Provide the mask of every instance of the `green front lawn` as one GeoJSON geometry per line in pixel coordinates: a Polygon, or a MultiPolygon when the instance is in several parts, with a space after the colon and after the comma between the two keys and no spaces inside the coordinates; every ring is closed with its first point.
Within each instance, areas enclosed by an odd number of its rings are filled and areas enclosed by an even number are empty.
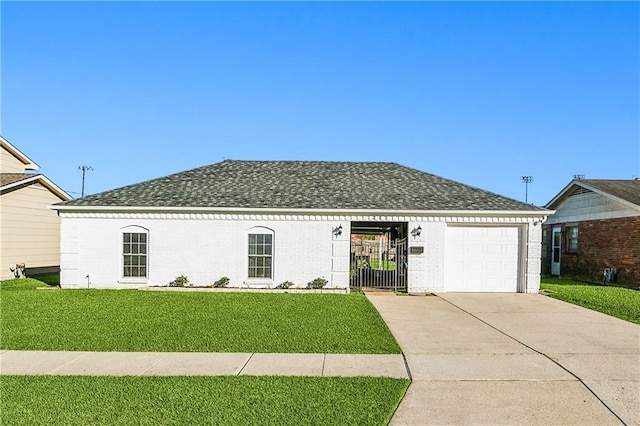
{"type": "Polygon", "coordinates": [[[18,350],[131,351],[198,352],[391,353],[400,353],[400,348],[376,310],[361,293],[353,293],[349,295],[312,294],[216,293],[206,292],[153,292],[133,290],[62,290],[58,289],[36,290],[47,285],[34,279],[0,281],[0,348],[18,350]]]}
{"type": "Polygon", "coordinates": [[[45,283],[46,284],[50,286],[59,286],[60,284],[60,275],[58,274],[48,274],[46,275],[42,275],[35,277],[34,278],[45,283]]]}
{"type": "Polygon", "coordinates": [[[401,379],[361,377],[345,378],[228,376],[208,377],[119,377],[63,376],[2,376],[0,383],[0,408],[4,424],[27,425],[117,425],[194,424],[227,425],[245,424],[260,425],[387,425],[409,384],[409,380],[401,379]]]}
{"type": "Polygon", "coordinates": [[[358,259],[356,263],[352,263],[351,266],[352,270],[361,269],[383,270],[387,271],[391,271],[396,270],[396,261],[372,259],[367,263],[364,259],[358,259]]]}
{"type": "Polygon", "coordinates": [[[545,290],[549,291],[549,296],[561,300],[610,315],[621,319],[640,324],[640,291],[617,287],[600,285],[559,278],[547,278],[541,280],[541,290],[545,290]]]}

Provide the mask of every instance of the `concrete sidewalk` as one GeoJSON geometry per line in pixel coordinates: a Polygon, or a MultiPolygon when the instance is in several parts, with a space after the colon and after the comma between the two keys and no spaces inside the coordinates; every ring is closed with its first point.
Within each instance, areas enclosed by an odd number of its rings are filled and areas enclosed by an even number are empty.
{"type": "Polygon", "coordinates": [[[133,376],[166,376],[187,375],[191,376],[250,375],[309,376],[334,377],[365,376],[409,378],[403,355],[350,354],[214,353],[114,352],[15,351],[14,351],[1,351],[0,356],[0,375],[82,375],[133,376]]]}
{"type": "Polygon", "coordinates": [[[459,294],[403,297],[375,294],[368,295],[390,328],[403,350],[413,379],[407,394],[393,418],[392,424],[561,424],[600,425],[615,424],[640,425],[640,326],[537,294],[459,294]]]}

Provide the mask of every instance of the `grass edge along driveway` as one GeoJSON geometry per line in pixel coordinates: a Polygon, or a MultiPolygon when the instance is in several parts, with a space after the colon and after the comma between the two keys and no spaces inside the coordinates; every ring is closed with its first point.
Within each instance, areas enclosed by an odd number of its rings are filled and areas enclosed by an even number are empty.
{"type": "Polygon", "coordinates": [[[0,304],[1,349],[25,350],[206,352],[323,353],[369,353],[373,354],[400,353],[400,348],[379,314],[363,294],[357,293],[346,295],[316,294],[219,293],[201,292],[188,293],[85,289],[81,290],[36,290],[46,284],[34,279],[0,280],[0,304]]]}
{"type": "Polygon", "coordinates": [[[547,291],[548,296],[570,303],[600,312],[621,319],[638,324],[640,324],[640,291],[619,287],[601,285],[560,278],[542,278],[540,289],[547,291]]]}

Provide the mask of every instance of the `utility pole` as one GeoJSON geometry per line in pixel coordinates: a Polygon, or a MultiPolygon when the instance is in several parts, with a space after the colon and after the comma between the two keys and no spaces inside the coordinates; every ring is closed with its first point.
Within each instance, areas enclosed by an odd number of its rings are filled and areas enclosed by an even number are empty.
{"type": "Polygon", "coordinates": [[[84,197],[85,189],[85,177],[86,171],[92,170],[94,169],[90,166],[83,165],[78,167],[78,170],[82,170],[82,187],[81,196],[84,197]]]}
{"type": "Polygon", "coordinates": [[[533,176],[522,176],[521,178],[523,183],[525,183],[525,202],[528,203],[528,184],[532,182],[533,182],[533,176]]]}

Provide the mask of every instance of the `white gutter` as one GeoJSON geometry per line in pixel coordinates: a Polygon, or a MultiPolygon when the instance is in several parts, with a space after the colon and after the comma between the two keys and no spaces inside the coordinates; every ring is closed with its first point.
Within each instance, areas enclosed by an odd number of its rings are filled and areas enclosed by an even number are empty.
{"type": "Polygon", "coordinates": [[[437,215],[456,216],[533,216],[538,217],[547,216],[556,212],[552,210],[537,210],[525,211],[503,210],[405,210],[383,209],[338,209],[334,208],[328,209],[306,208],[251,208],[229,207],[169,207],[121,206],[78,206],[50,205],[49,208],[61,212],[148,212],[185,213],[232,213],[281,214],[307,214],[330,215],[364,215],[369,216],[373,215],[388,216],[422,216],[426,215],[433,216],[437,215]]]}

